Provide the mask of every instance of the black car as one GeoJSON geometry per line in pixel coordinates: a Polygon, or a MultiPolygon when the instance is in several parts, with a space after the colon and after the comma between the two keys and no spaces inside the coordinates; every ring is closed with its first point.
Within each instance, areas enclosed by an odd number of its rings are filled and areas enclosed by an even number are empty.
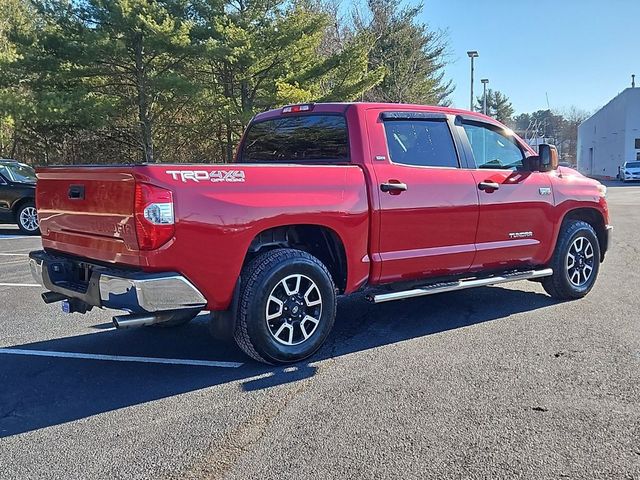
{"type": "Polygon", "coordinates": [[[16,223],[22,232],[26,234],[39,234],[39,227],[35,204],[35,197],[36,177],[34,169],[28,165],[12,160],[6,160],[0,159],[0,223],[16,223]]]}

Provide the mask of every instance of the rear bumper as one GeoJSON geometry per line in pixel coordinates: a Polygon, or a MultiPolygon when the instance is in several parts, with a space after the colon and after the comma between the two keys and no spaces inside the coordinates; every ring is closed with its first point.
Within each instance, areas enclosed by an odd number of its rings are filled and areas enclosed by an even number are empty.
{"type": "Polygon", "coordinates": [[[201,292],[183,276],[173,272],[151,273],[107,267],[90,263],[84,260],[56,255],[43,251],[30,252],[30,269],[35,280],[49,290],[96,307],[102,307],[123,310],[135,313],[156,312],[203,308],[207,302],[201,292]]]}

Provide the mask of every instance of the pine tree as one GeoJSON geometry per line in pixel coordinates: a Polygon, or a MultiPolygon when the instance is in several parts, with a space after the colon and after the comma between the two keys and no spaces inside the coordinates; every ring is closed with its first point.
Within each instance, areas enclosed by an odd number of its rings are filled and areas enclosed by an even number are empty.
{"type": "Polygon", "coordinates": [[[79,92],[79,82],[69,75],[69,63],[65,58],[52,54],[59,46],[61,35],[61,27],[43,15],[42,10],[26,2],[12,1],[2,6],[13,10],[5,32],[6,46],[0,59],[0,116],[4,117],[5,127],[9,121],[13,131],[13,138],[10,157],[19,148],[17,135],[22,134],[26,139],[27,149],[40,151],[39,162],[48,163],[52,151],[60,144],[62,139],[80,123],[90,123],[96,111],[87,112],[84,95],[79,92]]]}
{"type": "MultiPolygon", "coordinates": [[[[2,68],[16,60],[17,54],[12,38],[31,29],[29,5],[25,0],[6,0],[0,4],[0,73],[2,68]]],[[[15,97],[7,83],[6,74],[2,78],[5,88],[0,83],[0,158],[14,157],[16,148],[16,134],[15,97]]]]}
{"type": "Polygon", "coordinates": [[[34,38],[18,39],[19,59],[10,65],[14,74],[24,75],[40,126],[49,123],[56,127],[57,134],[64,123],[68,128],[93,129],[108,125],[112,137],[139,150],[141,159],[147,162],[154,162],[154,131],[163,114],[180,106],[192,92],[190,80],[185,76],[184,61],[189,54],[191,25],[187,18],[187,5],[180,0],[86,0],[82,1],[51,0],[37,3],[38,12],[43,20],[40,31],[34,38]]]}
{"type": "MultiPolygon", "coordinates": [[[[512,105],[507,96],[498,90],[488,89],[487,92],[487,114],[502,123],[507,124],[511,123],[514,110],[512,105]]],[[[482,113],[483,109],[483,96],[479,96],[476,100],[477,101],[476,110],[482,113]]]]}
{"type": "Polygon", "coordinates": [[[384,80],[375,88],[364,95],[366,100],[375,101],[446,105],[450,104],[449,97],[453,90],[452,82],[445,79],[444,67],[447,63],[447,43],[445,33],[431,30],[428,26],[418,22],[417,17],[422,11],[422,5],[402,7],[399,0],[368,0],[369,19],[365,19],[363,15],[355,14],[356,31],[368,33],[374,40],[373,48],[369,56],[369,65],[371,69],[384,68],[386,72],[384,80]]]}
{"type": "Polygon", "coordinates": [[[5,0],[0,6],[13,21],[0,18],[0,149],[41,163],[60,162],[183,161],[209,161],[230,160],[242,131],[255,113],[289,103],[360,100],[384,79],[385,65],[373,65],[369,58],[377,40],[370,31],[348,29],[318,0],[79,0],[5,0]],[[30,28],[19,28],[15,7],[24,8],[30,28]]]}
{"type": "Polygon", "coordinates": [[[367,58],[370,42],[363,36],[354,37],[334,53],[323,55],[320,48],[331,19],[325,12],[311,8],[304,2],[229,2],[224,9],[213,0],[203,0],[198,5],[196,34],[202,49],[201,58],[195,67],[195,74],[203,88],[203,110],[210,111],[209,117],[220,127],[217,133],[227,161],[232,159],[233,147],[242,131],[255,113],[289,103],[335,100],[346,101],[356,99],[382,79],[382,70],[369,69],[367,58]]]}

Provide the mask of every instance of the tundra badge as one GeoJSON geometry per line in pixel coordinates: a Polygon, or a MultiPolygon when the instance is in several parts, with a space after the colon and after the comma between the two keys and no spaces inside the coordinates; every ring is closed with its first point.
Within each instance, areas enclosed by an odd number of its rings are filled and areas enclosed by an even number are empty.
{"type": "Polygon", "coordinates": [[[525,238],[533,237],[533,232],[531,231],[526,231],[522,232],[510,232],[508,236],[512,239],[525,238]]]}

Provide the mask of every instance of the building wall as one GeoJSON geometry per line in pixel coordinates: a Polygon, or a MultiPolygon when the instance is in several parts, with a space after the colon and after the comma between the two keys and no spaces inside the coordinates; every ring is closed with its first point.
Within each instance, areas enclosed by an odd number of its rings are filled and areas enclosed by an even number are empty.
{"type": "MultiPolygon", "coordinates": [[[[639,160],[640,149],[635,148],[636,138],[640,144],[640,95],[634,95],[627,109],[627,123],[624,160],[621,164],[625,161],[632,161],[639,160]]],[[[636,90],[640,92],[640,87],[633,90],[636,90]]]]}
{"type": "Polygon", "coordinates": [[[640,88],[633,89],[629,88],[625,90],[592,116],[580,125],[578,131],[578,169],[581,173],[598,178],[614,178],[618,173],[618,169],[624,162],[636,159],[635,139],[640,137],[640,88]],[[593,161],[591,161],[590,149],[593,149],[593,161]]]}

